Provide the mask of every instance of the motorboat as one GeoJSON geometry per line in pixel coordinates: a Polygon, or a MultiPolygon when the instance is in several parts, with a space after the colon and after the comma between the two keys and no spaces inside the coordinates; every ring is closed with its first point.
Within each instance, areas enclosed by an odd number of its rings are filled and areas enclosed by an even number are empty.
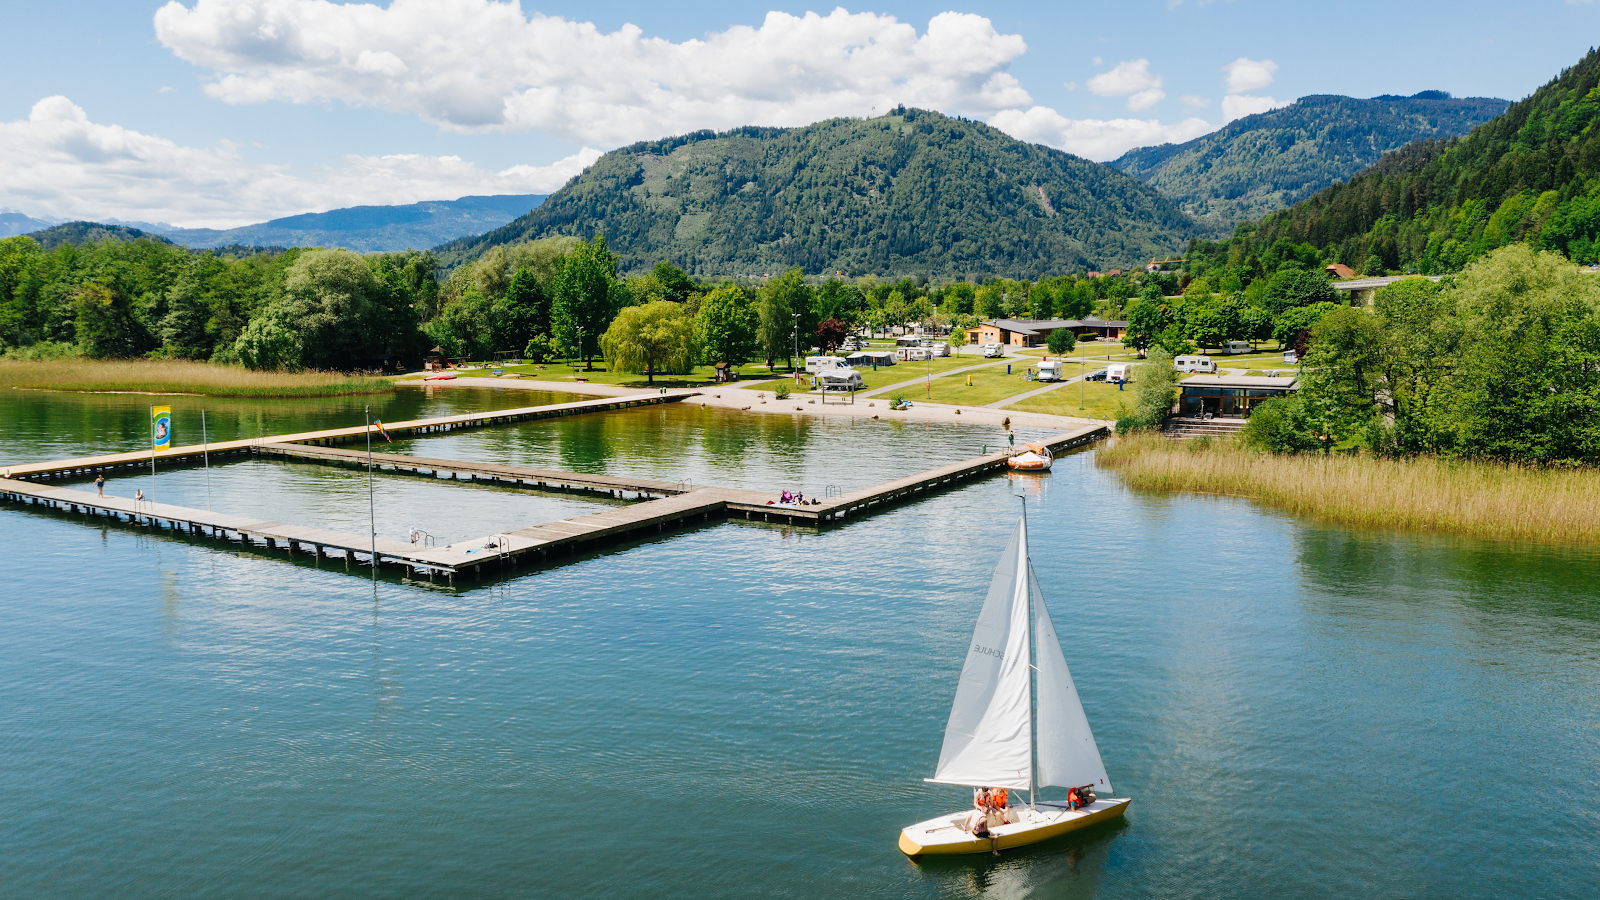
{"type": "Polygon", "coordinates": [[[1017,471],[1048,471],[1053,463],[1053,455],[1047,447],[1040,443],[1025,443],[1023,448],[1011,455],[1007,460],[1007,464],[1010,469],[1017,471]]]}
{"type": "Polygon", "coordinates": [[[1123,816],[1132,798],[1116,798],[1028,558],[1026,515],[1019,521],[995,571],[959,679],[939,759],[930,783],[971,787],[991,796],[994,789],[1028,792],[1026,805],[1007,796],[1004,807],[966,808],[905,827],[899,836],[899,848],[910,857],[984,853],[1034,844],[1123,816]],[[1036,795],[1045,787],[1067,788],[1069,801],[1045,800],[1036,795]]]}

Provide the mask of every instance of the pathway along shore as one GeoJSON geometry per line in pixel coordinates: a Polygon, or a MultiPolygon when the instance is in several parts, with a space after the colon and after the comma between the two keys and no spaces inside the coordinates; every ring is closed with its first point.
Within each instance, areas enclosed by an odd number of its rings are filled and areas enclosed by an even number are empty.
{"type": "MultiPolygon", "coordinates": [[[[1013,426],[1067,431],[1086,425],[1111,425],[1103,420],[983,407],[947,405],[913,400],[913,407],[903,411],[890,410],[887,400],[856,395],[852,404],[845,396],[830,395],[825,404],[822,395],[795,392],[786,400],[776,400],[771,388],[743,388],[734,383],[687,389],[673,389],[673,393],[697,392],[683,401],[690,404],[772,414],[794,414],[915,421],[932,421],[999,428],[1008,418],[1013,426]]],[[[526,378],[490,377],[459,377],[450,381],[430,382],[409,378],[397,381],[402,385],[436,387],[471,387],[568,392],[610,397],[637,395],[642,388],[581,382],[536,380],[526,378]]]]}

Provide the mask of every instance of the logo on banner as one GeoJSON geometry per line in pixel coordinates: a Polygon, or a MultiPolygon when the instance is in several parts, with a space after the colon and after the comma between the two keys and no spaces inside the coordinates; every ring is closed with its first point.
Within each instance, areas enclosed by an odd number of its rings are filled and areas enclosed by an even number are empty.
{"type": "Polygon", "coordinates": [[[152,424],[153,446],[156,451],[169,450],[171,445],[171,414],[170,407],[152,407],[152,424]]]}

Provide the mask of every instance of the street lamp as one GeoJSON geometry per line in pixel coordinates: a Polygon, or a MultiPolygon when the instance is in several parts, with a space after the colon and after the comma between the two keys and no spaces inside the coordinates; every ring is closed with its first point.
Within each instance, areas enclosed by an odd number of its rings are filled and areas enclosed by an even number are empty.
{"type": "Polygon", "coordinates": [[[799,380],[797,361],[798,359],[798,323],[799,313],[792,313],[793,323],[793,353],[791,365],[797,384],[799,380]]]}

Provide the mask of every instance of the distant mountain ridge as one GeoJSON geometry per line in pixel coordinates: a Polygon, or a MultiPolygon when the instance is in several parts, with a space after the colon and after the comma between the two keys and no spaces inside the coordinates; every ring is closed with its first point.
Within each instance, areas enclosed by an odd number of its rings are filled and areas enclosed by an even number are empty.
{"type": "Polygon", "coordinates": [[[1307,245],[1323,258],[1371,273],[1410,272],[1437,274],[1457,271],[1488,252],[1516,241],[1563,253],[1575,263],[1600,263],[1600,50],[1594,50],[1490,122],[1457,139],[1420,141],[1390,155],[1349,181],[1326,188],[1293,207],[1237,229],[1230,241],[1197,245],[1192,255],[1260,264],[1279,255],[1279,249],[1307,245]]]}
{"type": "Polygon", "coordinates": [[[63,244],[78,245],[106,240],[119,241],[134,241],[142,238],[165,244],[175,244],[171,240],[161,235],[126,226],[84,221],[77,221],[55,225],[45,229],[28,233],[27,236],[38,242],[44,250],[51,250],[63,244]]]}
{"type": "Polygon", "coordinates": [[[0,212],[0,238],[31,233],[49,228],[59,223],[55,220],[34,218],[19,212],[7,210],[0,212]]]}
{"type": "Polygon", "coordinates": [[[1407,97],[1385,95],[1366,100],[1334,95],[1308,95],[1287,106],[1237,119],[1217,131],[1185,143],[1133,149],[1110,164],[1152,185],[1192,214],[1214,220],[1224,228],[1289,207],[1336,182],[1346,180],[1376,163],[1384,154],[1419,140],[1450,138],[1464,134],[1503,113],[1510,102],[1491,98],[1455,99],[1443,91],[1426,91],[1407,97]]]}
{"type": "Polygon", "coordinates": [[[491,246],[555,235],[603,235],[625,270],[642,270],[665,258],[699,276],[777,273],[794,264],[811,273],[1037,277],[1083,269],[1133,265],[1179,251],[1196,231],[1194,222],[1154,189],[1105,165],[1013,138],[987,125],[923,110],[903,109],[872,119],[833,119],[798,128],[748,127],[721,133],[701,132],[636,144],[608,153],[529,214],[480,237],[447,243],[437,248],[447,264],[474,258],[491,246]]]}
{"type": "Polygon", "coordinates": [[[360,206],[286,217],[232,229],[190,229],[153,225],[147,229],[167,236],[179,244],[193,248],[208,248],[232,245],[293,247],[298,246],[340,247],[363,252],[428,248],[453,239],[476,235],[501,226],[538,207],[548,195],[530,194],[522,195],[465,196],[453,201],[428,201],[398,206],[360,206]]]}

